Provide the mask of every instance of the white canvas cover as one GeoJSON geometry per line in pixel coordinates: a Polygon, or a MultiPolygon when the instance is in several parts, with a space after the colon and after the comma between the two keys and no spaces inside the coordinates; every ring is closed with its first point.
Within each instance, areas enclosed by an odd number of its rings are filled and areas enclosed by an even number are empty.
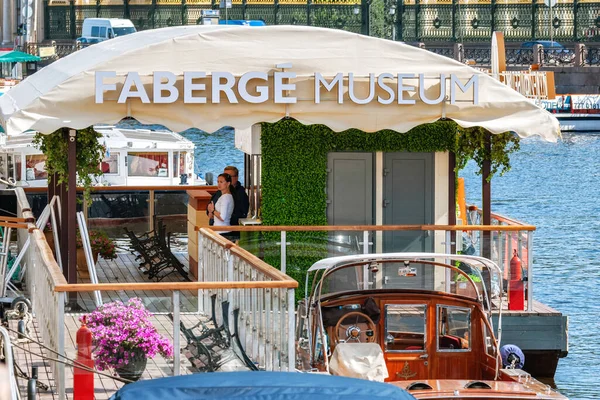
{"type": "Polygon", "coordinates": [[[340,376],[356,378],[382,382],[389,376],[382,350],[378,343],[339,343],[336,346],[330,361],[330,370],[331,374],[340,376]]]}
{"type": "Polygon", "coordinates": [[[18,133],[29,129],[50,133],[61,127],[83,128],[100,123],[114,124],[128,115],[143,123],[161,124],[175,131],[195,127],[211,132],[225,126],[246,129],[259,122],[276,122],[287,115],[305,124],[324,124],[336,131],[355,128],[368,132],[389,129],[404,132],[416,126],[446,117],[454,120],[463,127],[481,126],[494,133],[514,131],[522,137],[537,135],[554,142],[560,133],[557,119],[513,90],[483,73],[449,58],[398,42],[364,36],[343,31],[312,27],[290,26],[247,27],[222,25],[218,26],[185,26],[150,30],[115,38],[78,51],[49,65],[28,78],[0,98],[0,122],[9,133],[18,133]],[[289,71],[295,73],[297,104],[275,104],[272,100],[259,104],[222,102],[218,104],[183,104],[183,95],[173,104],[144,104],[137,98],[122,104],[117,103],[118,92],[106,93],[107,102],[95,104],[95,71],[116,71],[119,90],[128,72],[139,72],[148,94],[152,98],[151,80],[155,71],[168,71],[177,75],[177,86],[181,88],[185,71],[229,72],[238,77],[249,71],[267,72],[271,77],[281,63],[293,64],[289,71]],[[419,100],[418,93],[408,91],[404,97],[418,100],[415,105],[381,104],[375,100],[363,105],[350,102],[345,86],[344,103],[338,104],[336,90],[323,94],[321,103],[314,102],[314,76],[315,72],[330,80],[338,73],[353,73],[358,80],[356,94],[363,99],[368,93],[368,74],[424,74],[426,92],[429,98],[436,99],[440,92],[440,74],[454,75],[465,84],[474,74],[479,76],[479,105],[472,104],[472,94],[465,93],[454,105],[447,100],[439,104],[426,104],[419,100]]]}

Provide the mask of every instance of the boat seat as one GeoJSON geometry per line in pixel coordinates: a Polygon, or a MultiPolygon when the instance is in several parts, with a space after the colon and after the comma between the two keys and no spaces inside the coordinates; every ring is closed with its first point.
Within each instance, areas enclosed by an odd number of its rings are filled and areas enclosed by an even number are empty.
{"type": "Polygon", "coordinates": [[[382,349],[377,343],[338,343],[331,358],[329,368],[332,375],[357,378],[382,382],[389,376],[382,349]]]}
{"type": "Polygon", "coordinates": [[[440,336],[439,341],[439,348],[442,349],[459,349],[463,348],[461,340],[458,337],[449,335],[443,335],[445,336],[440,336]]]}

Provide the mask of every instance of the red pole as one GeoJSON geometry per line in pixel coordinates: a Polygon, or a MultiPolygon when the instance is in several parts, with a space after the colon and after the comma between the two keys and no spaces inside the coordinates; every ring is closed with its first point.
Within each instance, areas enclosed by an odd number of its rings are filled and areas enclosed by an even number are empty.
{"type": "MultiPolygon", "coordinates": [[[[94,362],[92,358],[92,333],[86,325],[85,316],[82,325],[78,330],[76,335],[77,351],[76,365],[82,365],[92,369],[94,368],[94,362]]],[[[80,368],[74,367],[74,385],[73,390],[74,396],[74,400],[94,400],[94,373],[80,368]]]]}

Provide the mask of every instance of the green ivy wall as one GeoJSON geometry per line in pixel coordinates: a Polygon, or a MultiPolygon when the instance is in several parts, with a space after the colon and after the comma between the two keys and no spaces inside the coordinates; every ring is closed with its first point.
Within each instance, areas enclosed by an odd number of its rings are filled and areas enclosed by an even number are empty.
{"type": "MultiPolygon", "coordinates": [[[[387,152],[409,151],[414,152],[443,152],[456,149],[458,126],[452,121],[442,121],[417,127],[406,133],[401,133],[385,130],[374,133],[366,133],[354,129],[337,133],[323,125],[303,125],[295,120],[288,119],[273,123],[263,123],[261,136],[262,160],[262,201],[261,212],[263,225],[327,225],[326,209],[327,157],[329,152],[344,152],[351,151],[374,152],[380,151],[387,152]]],[[[287,273],[299,282],[297,298],[304,296],[304,279],[306,269],[317,260],[327,256],[326,240],[327,232],[288,232],[287,241],[291,243],[287,248],[287,273]]],[[[265,234],[264,260],[275,267],[280,267],[279,246],[274,243],[279,240],[279,233],[271,235],[265,234]]]]}

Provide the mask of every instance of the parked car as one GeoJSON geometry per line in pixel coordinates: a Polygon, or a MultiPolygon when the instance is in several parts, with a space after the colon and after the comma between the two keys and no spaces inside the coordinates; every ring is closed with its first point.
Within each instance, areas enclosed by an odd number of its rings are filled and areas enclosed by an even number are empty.
{"type": "Polygon", "coordinates": [[[542,45],[544,49],[564,49],[563,45],[555,41],[543,40],[539,40],[535,41],[531,41],[525,42],[521,45],[521,48],[533,48],[533,46],[537,44],[542,45]]]}
{"type": "Polygon", "coordinates": [[[106,18],[86,18],[83,23],[82,30],[82,36],[76,41],[87,45],[96,43],[119,36],[135,33],[136,29],[132,22],[128,19],[106,18]]]}
{"type": "Polygon", "coordinates": [[[542,59],[544,64],[569,64],[573,62],[575,58],[575,55],[573,51],[565,47],[561,44],[559,42],[547,40],[538,40],[536,41],[531,41],[525,42],[521,45],[521,49],[524,50],[532,49],[536,45],[541,45],[543,53],[542,59]]]}

